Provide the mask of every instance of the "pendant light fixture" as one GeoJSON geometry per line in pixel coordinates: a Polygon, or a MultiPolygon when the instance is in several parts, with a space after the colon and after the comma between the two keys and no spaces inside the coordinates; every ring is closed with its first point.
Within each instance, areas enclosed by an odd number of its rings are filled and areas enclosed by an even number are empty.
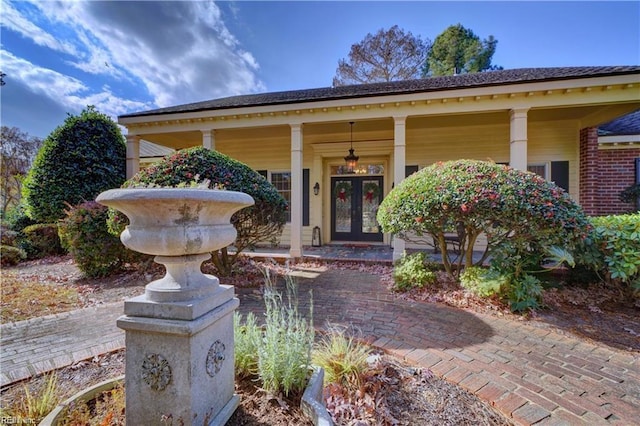
{"type": "Polygon", "coordinates": [[[359,157],[354,154],[353,143],[353,127],[354,121],[349,122],[350,126],[350,145],[349,154],[344,157],[348,171],[348,173],[355,173],[356,168],[359,157]]]}

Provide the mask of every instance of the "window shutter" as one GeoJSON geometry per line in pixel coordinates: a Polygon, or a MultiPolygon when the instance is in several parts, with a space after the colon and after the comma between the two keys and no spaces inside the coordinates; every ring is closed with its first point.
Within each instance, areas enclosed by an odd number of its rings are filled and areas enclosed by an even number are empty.
{"type": "Polygon", "coordinates": [[[551,181],[555,182],[556,185],[562,188],[568,192],[569,190],[569,161],[551,161],[551,181]]]}
{"type": "Polygon", "coordinates": [[[303,169],[303,211],[302,226],[309,226],[310,222],[310,176],[309,169],[303,169]]]}
{"type": "Polygon", "coordinates": [[[418,165],[409,165],[405,166],[405,178],[418,171],[419,167],[418,165]]]}
{"type": "Polygon", "coordinates": [[[258,173],[264,177],[266,180],[268,177],[268,171],[266,170],[257,170],[257,174],[258,173]]]}

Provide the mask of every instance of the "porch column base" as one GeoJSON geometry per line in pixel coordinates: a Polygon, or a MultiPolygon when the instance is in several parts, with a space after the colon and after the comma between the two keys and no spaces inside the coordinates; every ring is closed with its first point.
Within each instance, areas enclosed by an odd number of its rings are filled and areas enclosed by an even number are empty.
{"type": "Polygon", "coordinates": [[[394,262],[400,259],[404,253],[405,249],[406,249],[406,245],[405,241],[397,237],[394,237],[393,242],[393,260],[394,262]]]}

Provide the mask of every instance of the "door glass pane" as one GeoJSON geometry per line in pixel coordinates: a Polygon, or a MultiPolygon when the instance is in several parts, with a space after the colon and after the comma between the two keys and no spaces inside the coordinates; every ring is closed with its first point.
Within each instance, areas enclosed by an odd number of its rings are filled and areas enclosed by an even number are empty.
{"type": "Polygon", "coordinates": [[[362,182],[362,233],[379,233],[379,229],[376,217],[380,202],[381,188],[378,180],[368,180],[364,179],[362,182]]]}
{"type": "Polygon", "coordinates": [[[352,185],[351,181],[345,180],[336,180],[334,183],[335,211],[336,218],[335,219],[335,232],[341,232],[350,233],[351,231],[352,195],[352,185]]]}
{"type": "Polygon", "coordinates": [[[355,174],[360,175],[364,174],[373,175],[384,175],[384,164],[359,164],[355,170],[351,171],[348,169],[346,165],[341,165],[331,166],[331,175],[353,175],[355,174]]]}

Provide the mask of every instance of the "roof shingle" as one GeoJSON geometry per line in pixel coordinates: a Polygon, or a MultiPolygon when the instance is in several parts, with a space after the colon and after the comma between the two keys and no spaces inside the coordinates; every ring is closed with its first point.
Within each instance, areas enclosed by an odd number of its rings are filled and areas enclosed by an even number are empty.
{"type": "Polygon", "coordinates": [[[640,134],[640,110],[636,111],[604,124],[598,128],[598,134],[601,136],[635,135],[640,134]]]}
{"type": "Polygon", "coordinates": [[[410,80],[332,87],[275,92],[234,96],[186,104],[122,115],[120,118],[165,114],[203,111],[258,106],[286,104],[388,95],[407,94],[421,92],[431,92],[456,89],[547,81],[599,77],[640,73],[640,66],[602,66],[595,67],[526,68],[494,71],[410,80]]]}

